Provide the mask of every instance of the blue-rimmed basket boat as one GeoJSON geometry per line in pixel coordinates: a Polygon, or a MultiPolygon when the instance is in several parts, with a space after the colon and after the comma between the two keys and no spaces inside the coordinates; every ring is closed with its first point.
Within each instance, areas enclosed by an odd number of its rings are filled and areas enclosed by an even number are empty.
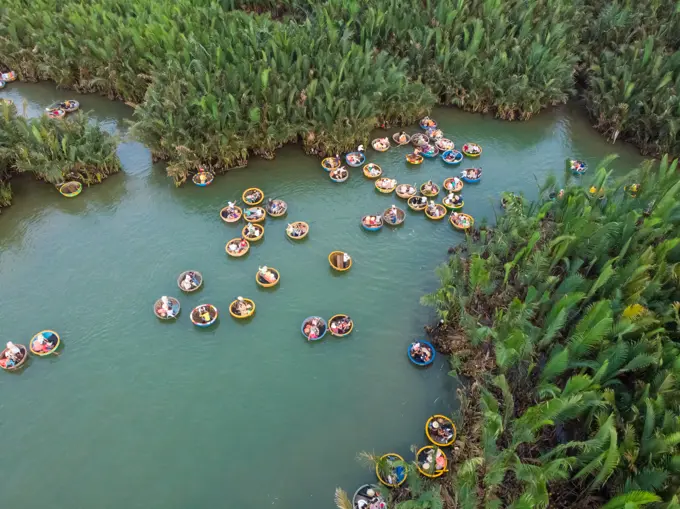
{"type": "Polygon", "coordinates": [[[218,309],[214,305],[210,304],[204,304],[198,306],[192,310],[191,315],[191,319],[192,323],[198,327],[208,327],[215,323],[217,319],[219,314],[218,309]],[[205,308],[205,310],[209,315],[207,321],[202,315],[199,308],[205,308]]]}
{"type": "Polygon", "coordinates": [[[340,183],[347,181],[349,177],[349,171],[345,168],[344,167],[340,167],[329,172],[329,177],[333,182],[340,183]],[[344,170],[344,174],[340,176],[337,174],[341,172],[341,170],[344,170]]]}
{"type": "Polygon", "coordinates": [[[571,160],[571,170],[573,174],[578,175],[583,175],[587,170],[587,165],[585,162],[578,160],[571,160]]]}
{"type": "Polygon", "coordinates": [[[309,341],[317,341],[322,339],[328,331],[328,327],[325,320],[318,316],[308,316],[302,323],[301,328],[301,332],[305,338],[309,341]],[[305,333],[305,326],[309,323],[314,319],[318,320],[321,326],[320,329],[320,334],[317,338],[311,339],[308,334],[305,333]]]}
{"type": "Polygon", "coordinates": [[[358,167],[362,165],[363,165],[366,159],[365,154],[362,152],[354,151],[356,152],[351,152],[347,154],[346,153],[345,159],[347,164],[351,167],[358,167]],[[350,157],[351,156],[355,156],[359,158],[355,160],[355,162],[351,162],[350,157]]]}
{"type": "Polygon", "coordinates": [[[463,155],[460,151],[452,149],[453,150],[448,150],[442,153],[441,158],[444,163],[450,165],[457,165],[461,163],[463,159],[463,155]],[[453,156],[453,159],[450,157],[453,156]]]}
{"type": "Polygon", "coordinates": [[[214,174],[212,172],[200,169],[198,173],[194,174],[192,178],[192,182],[196,185],[200,187],[204,187],[209,185],[213,182],[214,178],[214,174]],[[200,175],[204,175],[207,179],[205,181],[201,181],[200,175]]]}
{"type": "Polygon", "coordinates": [[[434,158],[439,155],[439,149],[434,145],[428,144],[428,145],[421,147],[421,149],[420,154],[424,157],[430,159],[434,158]]]}
{"type": "Polygon", "coordinates": [[[436,129],[437,125],[436,121],[435,121],[428,116],[427,116],[423,118],[422,118],[419,123],[420,127],[425,130],[430,129],[436,129]]]}
{"type": "Polygon", "coordinates": [[[422,340],[418,340],[420,341],[415,341],[408,346],[407,353],[410,360],[413,364],[423,367],[426,366],[431,365],[434,361],[436,354],[436,352],[433,346],[430,342],[422,340]],[[412,348],[415,344],[415,343],[419,343],[429,348],[431,352],[431,356],[429,360],[425,362],[417,360],[413,357],[411,352],[412,348]]]}
{"type": "Polygon", "coordinates": [[[477,178],[470,178],[466,176],[465,172],[469,170],[464,170],[461,174],[461,180],[465,182],[466,183],[477,183],[481,181],[482,172],[481,168],[469,168],[472,169],[477,169],[479,170],[479,174],[477,178]]]}
{"type": "Polygon", "coordinates": [[[380,230],[383,226],[383,220],[381,216],[379,215],[366,215],[368,216],[363,216],[361,221],[362,227],[366,230],[371,232],[380,230]],[[379,220],[379,224],[377,225],[367,225],[365,220],[369,217],[375,217],[379,220]]]}

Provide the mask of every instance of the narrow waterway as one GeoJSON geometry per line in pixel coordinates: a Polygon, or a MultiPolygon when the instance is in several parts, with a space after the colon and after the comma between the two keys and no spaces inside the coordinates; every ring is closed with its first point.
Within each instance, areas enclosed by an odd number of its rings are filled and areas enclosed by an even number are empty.
{"type": "MultiPolygon", "coordinates": [[[[407,346],[433,315],[419,304],[419,296],[436,288],[435,267],[445,259],[447,248],[463,239],[447,222],[433,222],[409,210],[403,227],[369,234],[358,225],[361,215],[380,212],[394,203],[407,208],[396,196],[380,195],[357,168],[345,184],[332,183],[315,158],[305,156],[299,147],[285,147],[273,161],[251,160],[249,167],[217,178],[211,187],[175,187],[160,164],[152,164],[148,149],[124,137],[132,109],[102,98],[55,90],[51,84],[10,84],[0,95],[13,100],[24,114],[35,117],[54,100],[74,97],[98,121],[123,138],[119,150],[124,171],[68,201],[51,186],[24,178],[13,179],[14,204],[0,215],[0,340],[27,344],[32,334],[47,328],[60,332],[64,344],[59,357],[33,358],[20,375],[0,371],[0,431],[4,440],[0,468],[2,507],[21,509],[96,507],[102,509],[171,509],[229,507],[312,509],[333,507],[333,490],[338,485],[351,492],[361,483],[374,481],[374,475],[355,460],[358,451],[397,452],[411,460],[410,445],[425,445],[423,425],[430,413],[455,413],[454,380],[441,356],[429,370],[417,369],[407,361],[407,346]],[[223,247],[242,227],[224,225],[218,210],[253,185],[289,203],[287,218],[266,220],[264,239],[243,259],[227,258],[223,247]],[[300,333],[300,322],[310,314],[329,316],[349,312],[356,323],[352,336],[308,344],[300,333]],[[162,323],[153,316],[152,303],[164,293],[180,298],[183,310],[177,323],[162,323]],[[213,303],[222,311],[218,324],[204,331],[191,325],[188,312],[199,303],[213,303]],[[239,295],[256,300],[255,319],[242,324],[228,316],[228,303],[239,295]],[[175,283],[179,272],[197,268],[205,276],[205,287],[195,294],[181,294],[175,283]],[[266,291],[255,284],[255,273],[261,264],[276,267],[282,275],[280,287],[266,291]],[[332,273],[326,256],[336,248],[351,253],[355,264],[347,274],[332,273]],[[285,226],[295,219],[311,224],[309,238],[296,244],[285,237],[285,226]]],[[[531,198],[548,172],[562,173],[565,157],[576,156],[594,165],[612,151],[621,154],[613,166],[621,171],[635,167],[642,159],[632,146],[607,144],[589,125],[578,104],[547,111],[527,123],[507,123],[450,109],[436,110],[433,115],[458,147],[469,140],[482,144],[483,182],[464,187],[465,213],[493,221],[501,191],[522,191],[531,198]]],[[[369,149],[367,158],[402,183],[440,182],[459,172],[436,159],[417,167],[406,167],[403,147],[380,154],[369,149]]]]}

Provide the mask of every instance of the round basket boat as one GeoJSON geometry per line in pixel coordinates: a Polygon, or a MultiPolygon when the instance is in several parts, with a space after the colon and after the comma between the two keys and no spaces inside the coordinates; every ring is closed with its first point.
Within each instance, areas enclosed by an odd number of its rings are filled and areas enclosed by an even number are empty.
{"type": "Polygon", "coordinates": [[[214,173],[201,169],[197,172],[199,173],[194,174],[192,178],[192,182],[196,185],[200,187],[204,187],[209,185],[213,182],[214,178],[214,173]]]}
{"type": "Polygon", "coordinates": [[[237,319],[245,319],[251,317],[255,312],[256,307],[254,301],[250,299],[239,297],[230,304],[229,308],[229,312],[231,316],[237,319]]]}
{"type": "Polygon", "coordinates": [[[411,142],[412,146],[417,147],[419,147],[423,145],[428,144],[430,140],[428,136],[422,133],[415,133],[411,138],[411,142]]]}
{"type": "Polygon", "coordinates": [[[431,211],[429,206],[424,210],[425,214],[429,219],[434,220],[441,220],[445,218],[447,214],[447,208],[441,204],[435,203],[434,206],[435,211],[431,211]]]}
{"type": "Polygon", "coordinates": [[[449,220],[452,226],[457,229],[462,230],[466,230],[471,228],[474,224],[474,218],[468,214],[462,213],[458,213],[454,211],[450,216],[449,220]],[[458,220],[455,220],[457,216],[458,220]]]}
{"type": "Polygon", "coordinates": [[[12,82],[16,80],[17,76],[16,72],[12,71],[10,71],[6,73],[0,73],[0,80],[7,82],[12,82]]]}
{"type": "Polygon", "coordinates": [[[289,224],[286,230],[286,235],[292,240],[300,240],[304,238],[308,235],[309,231],[309,226],[306,222],[299,221],[289,224]]]}
{"type": "Polygon", "coordinates": [[[464,201],[458,202],[460,203],[455,203],[451,200],[450,200],[448,196],[445,196],[442,201],[442,204],[448,209],[453,210],[457,210],[462,209],[464,205],[464,201]]]}
{"type": "Polygon", "coordinates": [[[353,321],[348,315],[344,314],[337,314],[329,319],[328,323],[330,332],[332,336],[339,337],[344,337],[349,335],[353,330],[353,321]],[[339,327],[341,323],[345,327],[341,330],[339,327]]]}
{"type": "Polygon", "coordinates": [[[320,317],[316,316],[310,316],[305,319],[302,323],[301,327],[301,331],[303,335],[309,341],[316,341],[321,340],[326,333],[328,328],[326,323],[324,319],[320,317]],[[312,330],[316,327],[316,333],[312,330]]]}
{"type": "Polygon", "coordinates": [[[407,200],[407,204],[409,208],[415,211],[422,211],[426,208],[427,204],[427,200],[422,201],[423,196],[419,195],[414,195],[407,200]]]}
{"type": "Polygon", "coordinates": [[[225,250],[228,255],[234,257],[241,257],[248,253],[250,248],[250,243],[245,239],[239,238],[235,238],[227,242],[225,246],[225,250]],[[246,242],[245,247],[241,247],[241,242],[242,240],[246,242]]]}
{"type": "Polygon", "coordinates": [[[367,215],[362,217],[361,223],[363,228],[368,231],[376,231],[380,230],[383,226],[383,221],[381,215],[367,215]],[[370,221],[370,218],[374,218],[374,221],[370,221]]]}
{"type": "Polygon", "coordinates": [[[467,157],[474,158],[481,156],[482,152],[482,148],[479,144],[469,142],[463,145],[462,150],[463,154],[467,157]]]}
{"type": "Polygon", "coordinates": [[[62,196],[69,198],[76,197],[81,193],[83,188],[82,183],[74,181],[70,181],[65,183],[59,187],[59,191],[62,196]]]}
{"type": "Polygon", "coordinates": [[[416,195],[417,189],[413,186],[409,184],[399,184],[395,190],[396,194],[399,198],[406,199],[416,195]]]}
{"type": "Polygon", "coordinates": [[[352,500],[352,505],[353,509],[387,509],[387,503],[380,491],[379,487],[367,484],[360,487],[354,494],[352,500]]]}
{"type": "Polygon", "coordinates": [[[376,464],[375,469],[376,475],[379,481],[386,486],[394,488],[399,486],[404,483],[407,477],[407,471],[405,465],[405,461],[402,456],[396,453],[389,453],[382,456],[376,464]]]}
{"type": "Polygon", "coordinates": [[[482,168],[470,168],[463,170],[461,173],[461,180],[462,180],[467,183],[477,183],[481,181],[482,172],[482,168]],[[468,177],[468,172],[473,171],[474,171],[477,170],[477,176],[475,177],[468,177]]]}
{"type": "Polygon", "coordinates": [[[183,291],[189,293],[193,292],[197,290],[202,286],[203,282],[203,277],[201,273],[197,271],[193,270],[189,270],[181,273],[177,280],[178,287],[183,291]],[[184,285],[183,282],[187,282],[184,285]]]}
{"type": "Polygon", "coordinates": [[[390,226],[397,226],[403,224],[405,220],[405,211],[393,205],[385,210],[383,213],[383,217],[384,223],[390,226]]]}
{"type": "Polygon", "coordinates": [[[420,191],[423,196],[430,197],[434,197],[438,195],[440,191],[440,190],[439,186],[435,184],[430,181],[425,183],[420,186],[420,191]],[[431,183],[431,188],[427,189],[428,182],[429,183],[431,183]]]}
{"type": "Polygon", "coordinates": [[[393,141],[398,145],[403,146],[401,145],[406,145],[411,142],[411,136],[405,133],[405,132],[403,133],[394,133],[392,136],[393,141]]]}
{"type": "Polygon", "coordinates": [[[430,144],[427,144],[423,146],[422,145],[420,154],[424,157],[430,159],[434,158],[439,154],[439,150],[434,145],[430,144]]]}
{"type": "Polygon", "coordinates": [[[426,116],[420,120],[419,124],[421,128],[426,130],[429,129],[433,129],[437,127],[437,125],[436,121],[432,119],[428,116],[426,116]]]}
{"type": "Polygon", "coordinates": [[[251,242],[255,242],[259,241],[263,238],[264,232],[264,227],[259,224],[250,223],[242,229],[242,235],[247,241],[251,242]],[[249,226],[251,229],[252,233],[249,233],[249,226]]]}
{"type": "Polygon", "coordinates": [[[28,358],[28,349],[23,345],[17,343],[16,347],[19,348],[21,357],[20,357],[19,361],[11,365],[8,365],[9,361],[5,355],[8,349],[4,348],[0,354],[0,368],[1,368],[7,371],[17,371],[22,368],[25,364],[28,358]]]}
{"type": "Polygon", "coordinates": [[[79,102],[74,100],[68,100],[64,101],[56,102],[45,108],[46,112],[62,109],[66,113],[70,113],[74,112],[78,110],[80,106],[79,102]]]}
{"type": "Polygon", "coordinates": [[[435,145],[439,150],[443,152],[447,151],[452,150],[456,147],[453,141],[449,139],[445,138],[440,138],[435,140],[435,145]]]}
{"type": "Polygon", "coordinates": [[[247,188],[242,194],[242,199],[245,204],[251,206],[259,205],[264,199],[264,194],[262,190],[258,188],[247,188]]]}
{"type": "Polygon", "coordinates": [[[450,446],[454,443],[456,436],[456,427],[452,420],[444,415],[437,414],[430,417],[425,424],[425,433],[430,442],[435,445],[441,447],[446,447],[450,446]]]}
{"type": "Polygon", "coordinates": [[[268,199],[266,206],[266,213],[271,217],[281,217],[287,213],[288,204],[284,200],[276,199],[268,199]]]}
{"type": "Polygon", "coordinates": [[[277,269],[271,267],[263,266],[265,267],[260,267],[258,271],[255,276],[256,282],[259,286],[266,288],[270,288],[276,286],[280,281],[280,274],[277,269]],[[264,277],[268,272],[272,276],[276,278],[271,280],[264,277]]]}
{"type": "Polygon", "coordinates": [[[434,361],[436,354],[436,352],[433,346],[429,341],[419,340],[410,344],[407,351],[409,359],[412,363],[422,367],[431,365],[434,361]],[[418,345],[418,352],[413,348],[418,345]]]}
{"type": "Polygon", "coordinates": [[[348,180],[349,176],[349,172],[345,167],[340,167],[329,172],[329,176],[332,181],[338,183],[342,183],[348,180]]]}
{"type": "Polygon", "coordinates": [[[444,189],[449,192],[458,193],[463,189],[464,185],[463,181],[459,179],[455,180],[455,177],[451,177],[444,180],[443,185],[444,189]]]}
{"type": "Polygon", "coordinates": [[[211,304],[203,304],[194,308],[191,313],[190,319],[193,324],[199,327],[208,327],[213,324],[217,320],[219,313],[217,308],[211,304]]]}
{"type": "Polygon", "coordinates": [[[459,151],[451,149],[444,152],[441,156],[442,161],[446,164],[451,165],[457,165],[461,163],[463,159],[463,154],[459,151]]]}
{"type": "Polygon", "coordinates": [[[570,163],[571,172],[577,175],[581,175],[584,174],[587,170],[587,165],[585,162],[578,160],[571,160],[570,163]]]}
{"type": "Polygon", "coordinates": [[[235,205],[230,207],[229,205],[225,207],[220,210],[220,216],[223,221],[227,223],[234,223],[239,221],[243,215],[243,212],[241,208],[235,205]]]}
{"type": "Polygon", "coordinates": [[[379,152],[386,152],[390,147],[390,143],[388,138],[377,138],[377,139],[372,140],[371,145],[373,149],[379,152]]]}
{"type": "Polygon", "coordinates": [[[169,310],[164,306],[162,298],[159,298],[154,304],[154,313],[156,317],[162,320],[167,320],[176,319],[178,316],[181,308],[180,303],[178,299],[171,297],[167,298],[169,305],[169,310]]]}
{"type": "Polygon", "coordinates": [[[424,161],[424,157],[422,155],[414,153],[410,153],[405,156],[407,163],[414,165],[420,165],[424,161]]]}
{"type": "Polygon", "coordinates": [[[249,207],[244,210],[244,218],[247,222],[254,223],[259,223],[263,222],[266,218],[266,211],[263,207],[255,206],[253,207],[249,207]]]}
{"type": "Polygon", "coordinates": [[[351,167],[358,167],[364,164],[366,158],[364,153],[356,151],[346,154],[345,159],[347,164],[351,167]]]}
{"type": "Polygon", "coordinates": [[[387,194],[392,193],[396,189],[397,183],[396,179],[392,179],[385,177],[375,180],[375,187],[380,193],[387,194]]]}
{"type": "Polygon", "coordinates": [[[447,470],[448,461],[443,451],[437,447],[432,445],[428,445],[419,450],[416,455],[416,465],[419,472],[423,475],[429,478],[437,478],[444,474],[447,470]],[[437,462],[437,458],[443,458],[438,465],[437,462]]]}
{"type": "Polygon", "coordinates": [[[341,165],[341,161],[340,158],[334,157],[327,157],[322,160],[321,164],[323,169],[327,171],[337,168],[341,165]]]}
{"type": "Polygon", "coordinates": [[[47,356],[56,352],[60,344],[60,336],[55,331],[49,330],[43,330],[32,337],[29,344],[30,352],[37,356],[47,356]]]}
{"type": "Polygon", "coordinates": [[[61,109],[56,109],[58,110],[52,110],[47,112],[47,116],[51,119],[63,119],[66,113],[65,111],[61,109]]]}
{"type": "Polygon", "coordinates": [[[383,172],[380,166],[374,163],[369,163],[363,167],[363,173],[367,178],[372,179],[379,178],[383,172]]]}
{"type": "Polygon", "coordinates": [[[351,257],[346,253],[342,251],[333,251],[328,255],[328,260],[331,267],[336,270],[342,272],[347,271],[351,268],[353,261],[351,257]],[[345,255],[347,255],[347,260],[345,260],[345,255]]]}
{"type": "Polygon", "coordinates": [[[427,129],[427,134],[431,140],[435,140],[440,139],[444,137],[444,132],[440,129],[434,128],[431,128],[427,129]]]}

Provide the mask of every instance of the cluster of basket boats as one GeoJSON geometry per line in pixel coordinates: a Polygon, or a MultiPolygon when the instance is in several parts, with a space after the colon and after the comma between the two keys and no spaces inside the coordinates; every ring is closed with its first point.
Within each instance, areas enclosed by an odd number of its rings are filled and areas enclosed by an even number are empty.
{"type": "Polygon", "coordinates": [[[57,332],[50,330],[43,330],[34,335],[30,340],[28,348],[22,344],[18,344],[8,343],[6,348],[0,353],[0,368],[7,371],[17,371],[27,367],[30,355],[41,357],[52,355],[58,355],[57,351],[61,343],[61,338],[57,332]]]}
{"type": "MultiPolygon", "coordinates": [[[[461,172],[460,178],[456,176],[447,178],[439,185],[431,181],[426,182],[419,186],[403,183],[383,175],[383,169],[376,163],[366,163],[366,156],[363,145],[356,150],[345,155],[345,164],[350,167],[358,167],[363,165],[363,174],[367,178],[375,181],[375,187],[378,192],[385,194],[395,193],[398,197],[407,201],[407,206],[414,211],[422,211],[429,219],[440,220],[446,217],[448,210],[452,211],[448,219],[453,227],[460,230],[467,230],[474,225],[474,217],[458,211],[465,205],[460,193],[465,183],[479,183],[482,175],[482,168],[469,168],[461,172]],[[443,188],[445,192],[441,203],[433,202],[443,188]]],[[[434,158],[439,155],[444,163],[450,165],[459,165],[464,157],[477,158],[482,154],[482,147],[475,143],[465,143],[460,151],[456,150],[454,142],[446,137],[433,119],[426,117],[419,122],[425,133],[408,134],[403,131],[392,135],[393,142],[398,146],[413,145],[414,151],[405,155],[406,164],[421,165],[425,158],[434,158]]],[[[405,210],[393,205],[381,213],[362,216],[361,225],[368,231],[378,231],[386,224],[390,226],[398,226],[404,223],[406,217],[405,210]]],[[[338,156],[326,158],[322,160],[322,168],[327,171],[332,182],[345,182],[349,177],[349,172],[338,156]]],[[[379,152],[385,152],[393,146],[387,137],[374,139],[371,144],[373,149],[379,152]]]]}
{"type": "MultiPolygon", "coordinates": [[[[448,470],[448,458],[444,449],[454,444],[456,437],[456,427],[452,420],[446,416],[437,414],[430,417],[425,424],[425,433],[430,444],[422,447],[416,452],[414,461],[415,469],[422,475],[429,478],[438,478],[448,470]]],[[[380,457],[376,463],[375,469],[376,477],[381,484],[389,488],[396,488],[400,486],[406,481],[409,471],[409,466],[402,456],[396,453],[387,453],[380,457]]],[[[374,484],[364,484],[358,488],[354,494],[352,503],[356,509],[379,508],[387,509],[387,497],[382,494],[382,488],[374,484]]]]}

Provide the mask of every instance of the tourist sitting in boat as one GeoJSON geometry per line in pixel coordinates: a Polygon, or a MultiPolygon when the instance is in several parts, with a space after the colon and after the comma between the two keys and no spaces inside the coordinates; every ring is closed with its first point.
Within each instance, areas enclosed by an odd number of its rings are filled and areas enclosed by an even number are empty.
{"type": "Polygon", "coordinates": [[[385,219],[391,223],[396,223],[399,219],[398,211],[399,209],[393,204],[390,208],[384,215],[385,219]]]}
{"type": "Polygon", "coordinates": [[[262,196],[261,192],[258,190],[252,190],[252,191],[245,195],[245,201],[248,203],[255,203],[261,200],[262,196]]]}
{"type": "Polygon", "coordinates": [[[474,143],[468,143],[466,147],[466,149],[467,153],[472,154],[477,154],[481,153],[481,149],[482,150],[480,146],[474,143]]]}
{"type": "Polygon", "coordinates": [[[233,254],[238,254],[244,251],[249,248],[249,243],[245,238],[241,237],[240,240],[234,242],[230,242],[227,247],[228,251],[233,254]]]}
{"type": "Polygon", "coordinates": [[[352,321],[349,316],[345,316],[338,319],[331,321],[330,326],[332,332],[336,334],[341,335],[347,333],[351,329],[352,325],[352,321]]]}
{"type": "Polygon", "coordinates": [[[367,173],[372,177],[379,177],[382,173],[382,171],[380,167],[374,164],[370,164],[368,165],[367,166],[367,173]]]}
{"type": "Polygon", "coordinates": [[[246,235],[249,237],[259,237],[260,233],[260,230],[252,224],[248,223],[246,227],[246,235]]]}
{"type": "Polygon", "coordinates": [[[396,180],[387,178],[379,179],[376,183],[377,187],[386,190],[392,189],[396,184],[396,180]]]}
{"type": "Polygon", "coordinates": [[[417,196],[419,197],[414,197],[417,199],[416,204],[418,206],[423,206],[427,204],[427,197],[423,196],[417,196]]]}
{"type": "MultiPolygon", "coordinates": [[[[362,160],[362,156],[357,153],[351,153],[346,156],[346,159],[349,165],[357,165],[361,164],[362,160]]],[[[359,146],[363,149],[363,144],[359,146]]]]}
{"type": "Polygon", "coordinates": [[[172,304],[167,296],[161,296],[161,303],[160,307],[156,309],[157,314],[162,317],[171,318],[175,316],[175,312],[174,312],[172,304]]]}
{"type": "Polygon", "coordinates": [[[457,189],[460,185],[461,184],[461,180],[457,177],[453,177],[451,181],[447,179],[445,186],[447,190],[452,191],[453,189],[457,189]]]}
{"type": "Polygon", "coordinates": [[[387,150],[390,146],[390,144],[388,138],[379,138],[374,141],[373,146],[376,150],[387,150]]]}
{"type": "Polygon", "coordinates": [[[421,120],[421,124],[422,126],[431,127],[436,127],[436,122],[428,116],[426,116],[421,120]]]}
{"type": "Polygon", "coordinates": [[[425,363],[429,362],[432,357],[432,352],[430,348],[426,345],[422,344],[418,342],[412,344],[410,352],[412,358],[417,361],[421,363],[425,363]]]}
{"type": "Polygon", "coordinates": [[[305,335],[310,340],[318,339],[324,331],[325,324],[322,321],[315,317],[306,323],[303,330],[305,335]]]}
{"type": "Polygon", "coordinates": [[[438,417],[430,421],[428,427],[429,433],[433,440],[441,444],[447,444],[454,438],[454,432],[450,421],[438,417]]]}
{"type": "Polygon", "coordinates": [[[196,309],[199,321],[204,324],[209,323],[212,319],[210,312],[210,309],[205,305],[201,305],[196,309]]]}
{"type": "Polygon", "coordinates": [[[364,148],[363,144],[360,144],[357,148],[357,152],[364,152],[365,148],[364,148]]]}
{"type": "Polygon", "coordinates": [[[452,192],[445,197],[444,201],[451,206],[457,206],[462,204],[463,200],[462,195],[457,195],[452,192]]]}
{"type": "Polygon", "coordinates": [[[433,183],[434,182],[430,180],[426,182],[422,189],[423,193],[424,192],[432,193],[435,192],[435,184],[433,183]]]}
{"type": "Polygon", "coordinates": [[[452,151],[447,151],[446,155],[444,156],[444,160],[447,162],[455,162],[456,160],[456,154],[452,151]]]}
{"type": "Polygon", "coordinates": [[[571,168],[573,171],[580,172],[584,172],[586,167],[585,163],[583,161],[575,160],[571,160],[571,168]]]}
{"type": "Polygon", "coordinates": [[[33,337],[31,346],[34,351],[40,353],[45,353],[50,351],[54,349],[56,345],[58,339],[56,335],[50,332],[42,332],[33,337]]]}
{"type": "Polygon", "coordinates": [[[259,207],[252,207],[254,208],[249,208],[244,211],[246,218],[252,220],[257,220],[263,217],[263,210],[259,207]]]}
{"type": "Polygon", "coordinates": [[[267,202],[267,209],[270,214],[275,215],[281,213],[285,210],[284,203],[280,200],[274,200],[270,198],[267,202]]]}
{"type": "Polygon", "coordinates": [[[240,316],[244,316],[249,314],[252,309],[252,305],[248,302],[245,301],[243,297],[239,296],[236,300],[232,307],[232,311],[236,314],[240,316]]]}
{"type": "Polygon", "coordinates": [[[462,174],[465,177],[471,180],[475,180],[481,177],[482,172],[481,168],[471,168],[463,171],[462,174]]]}
{"type": "Polygon", "coordinates": [[[365,225],[370,227],[379,226],[382,224],[382,218],[379,216],[366,216],[364,222],[365,225]]]}
{"type": "Polygon", "coordinates": [[[427,455],[421,460],[420,465],[423,471],[427,472],[432,468],[433,462],[436,471],[440,471],[446,468],[447,462],[446,458],[443,452],[439,448],[432,447],[427,451],[427,455]]]}
{"type": "Polygon", "coordinates": [[[343,166],[339,168],[330,171],[330,177],[334,179],[343,179],[347,177],[348,173],[347,169],[343,166]]]}
{"type": "Polygon", "coordinates": [[[201,169],[198,174],[198,178],[201,184],[205,184],[208,180],[208,176],[205,171],[201,169]]]}
{"type": "Polygon", "coordinates": [[[289,224],[287,228],[287,231],[290,236],[295,237],[299,237],[305,234],[306,230],[301,224],[297,223],[293,224],[289,224]]]}
{"type": "Polygon", "coordinates": [[[407,133],[405,131],[401,131],[398,136],[398,139],[400,143],[405,143],[407,142],[409,138],[407,133]]]}
{"type": "Polygon", "coordinates": [[[433,217],[440,217],[444,215],[446,213],[443,210],[439,208],[435,202],[431,200],[428,205],[427,209],[426,209],[428,214],[433,217]]]}
{"type": "Polygon", "coordinates": [[[451,216],[451,221],[458,226],[465,229],[471,227],[470,222],[467,215],[463,214],[459,214],[459,213],[454,211],[451,216]]]}
{"type": "Polygon", "coordinates": [[[16,346],[13,342],[9,341],[6,345],[5,358],[0,360],[5,368],[10,368],[20,363],[24,356],[20,348],[16,346]]]}
{"type": "Polygon", "coordinates": [[[180,285],[183,290],[188,291],[192,290],[198,286],[199,282],[194,272],[188,272],[185,276],[184,280],[181,281],[180,285]]]}
{"type": "Polygon", "coordinates": [[[228,204],[227,208],[222,211],[222,216],[226,219],[235,220],[239,218],[241,214],[241,213],[237,208],[236,210],[235,203],[233,202],[228,202],[228,204]]]}
{"type": "Polygon", "coordinates": [[[277,275],[273,272],[269,270],[267,266],[261,266],[263,267],[259,267],[258,272],[261,278],[262,278],[268,283],[274,283],[278,279],[277,275]]]}

